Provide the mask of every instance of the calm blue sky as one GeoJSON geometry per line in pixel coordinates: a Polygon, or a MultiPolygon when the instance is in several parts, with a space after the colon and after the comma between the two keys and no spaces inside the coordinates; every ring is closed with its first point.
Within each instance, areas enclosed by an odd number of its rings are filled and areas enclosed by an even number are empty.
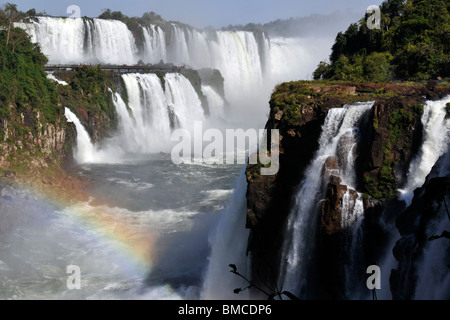
{"type": "Polygon", "coordinates": [[[56,16],[67,16],[66,10],[69,5],[78,5],[81,9],[81,16],[97,17],[104,8],[121,11],[128,16],[141,16],[143,12],[153,11],[159,14],[166,20],[175,20],[187,23],[197,27],[204,27],[208,26],[221,27],[231,24],[245,24],[251,22],[262,23],[271,21],[279,18],[284,19],[292,17],[304,17],[315,13],[328,14],[337,11],[347,13],[353,17],[362,17],[367,7],[372,4],[379,5],[383,0],[225,0],[221,1],[211,0],[68,0],[0,0],[1,6],[6,2],[16,3],[22,12],[34,7],[38,11],[43,11],[56,16]]]}

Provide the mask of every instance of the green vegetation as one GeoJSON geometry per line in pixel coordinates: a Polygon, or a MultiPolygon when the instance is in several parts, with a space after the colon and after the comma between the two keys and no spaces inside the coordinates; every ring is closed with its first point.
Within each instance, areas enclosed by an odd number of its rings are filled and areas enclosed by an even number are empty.
{"type": "Polygon", "coordinates": [[[57,106],[58,100],[58,96],[53,83],[46,78],[44,68],[47,58],[41,53],[38,45],[31,43],[28,36],[24,30],[11,28],[6,30],[0,31],[0,119],[10,119],[12,115],[12,111],[11,106],[16,106],[14,110],[20,113],[32,112],[32,110],[37,110],[41,111],[47,121],[54,123],[62,109],[57,106]]]}
{"type": "MultiPolygon", "coordinates": [[[[30,38],[24,30],[17,28],[13,28],[13,22],[23,18],[25,14],[18,11],[15,5],[6,4],[5,10],[0,10],[0,145],[0,152],[14,171],[21,172],[31,163],[59,164],[61,152],[69,155],[71,130],[66,131],[67,141],[60,151],[55,150],[58,146],[49,147],[36,142],[55,138],[44,136],[47,132],[63,131],[67,129],[64,114],[64,106],[69,107],[80,116],[80,120],[87,122],[93,116],[98,136],[117,125],[117,116],[109,88],[116,89],[112,73],[107,73],[96,67],[84,66],[71,72],[61,72],[54,74],[69,83],[69,86],[58,85],[48,79],[44,69],[47,59],[40,49],[38,45],[32,43],[30,38]]],[[[36,15],[35,11],[28,11],[28,15],[36,15]]]]}
{"type": "Polygon", "coordinates": [[[395,110],[389,118],[389,133],[387,141],[382,150],[384,155],[384,159],[378,174],[377,180],[370,178],[366,176],[364,181],[368,194],[377,199],[384,200],[394,199],[397,188],[397,180],[394,171],[394,159],[392,155],[392,151],[399,148],[399,144],[401,140],[401,136],[404,135],[408,127],[412,125],[417,119],[417,117],[420,118],[423,112],[423,105],[413,105],[410,110],[403,109],[395,110]]]}
{"type": "Polygon", "coordinates": [[[391,150],[396,145],[399,138],[401,134],[405,131],[406,127],[412,123],[413,119],[412,114],[408,112],[408,111],[404,109],[399,109],[401,110],[394,111],[390,119],[389,132],[389,138],[386,147],[391,150]]]}
{"type": "Polygon", "coordinates": [[[67,82],[70,86],[58,86],[57,90],[60,96],[60,99],[64,106],[68,107],[76,113],[82,121],[86,118],[79,114],[80,110],[97,112],[103,122],[102,125],[106,128],[116,128],[118,123],[118,118],[110,90],[116,91],[117,87],[113,79],[113,73],[104,71],[98,66],[92,66],[84,65],[71,72],[56,72],[55,75],[59,78],[67,82]],[[101,117],[102,114],[107,116],[101,117]]]}
{"type": "Polygon", "coordinates": [[[260,162],[259,153],[257,155],[257,163],[255,164],[248,164],[246,168],[246,177],[248,182],[252,182],[254,179],[258,178],[261,174],[261,168],[270,168],[272,165],[272,163],[270,162],[266,164],[263,164],[260,162]]]}
{"type": "Polygon", "coordinates": [[[422,116],[424,111],[424,106],[420,104],[417,104],[413,106],[413,109],[415,113],[419,116],[422,116]]]}
{"type": "Polygon", "coordinates": [[[364,199],[369,199],[369,196],[384,201],[395,197],[396,183],[395,177],[394,177],[392,165],[394,162],[389,159],[384,161],[382,166],[380,170],[379,176],[377,180],[366,176],[364,180],[367,191],[368,192],[363,194],[364,199]]]}
{"type": "Polygon", "coordinates": [[[394,172],[393,168],[394,160],[387,157],[383,162],[382,166],[379,173],[378,186],[376,192],[372,196],[379,199],[385,200],[394,198],[397,187],[397,183],[394,172]]]}
{"type": "Polygon", "coordinates": [[[450,2],[443,0],[386,0],[381,6],[381,29],[370,30],[366,23],[368,15],[357,23],[353,24],[343,33],[338,33],[330,57],[330,63],[321,62],[314,73],[314,79],[324,79],[383,82],[394,79],[422,80],[440,77],[450,77],[450,2]]]}
{"type": "Polygon", "coordinates": [[[369,55],[361,54],[357,54],[350,56],[350,58],[345,55],[340,56],[333,66],[331,66],[322,61],[317,69],[315,70],[313,75],[315,79],[326,78],[332,78],[337,80],[354,81],[362,82],[363,81],[385,82],[391,79],[393,75],[390,63],[393,59],[392,54],[385,52],[382,53],[374,52],[369,55]]]}
{"type": "Polygon", "coordinates": [[[278,85],[272,95],[270,103],[274,108],[274,113],[283,112],[282,120],[289,127],[295,127],[302,118],[301,108],[304,103],[313,107],[314,103],[313,97],[317,97],[320,95],[316,91],[309,86],[305,85],[307,83],[303,81],[297,81],[293,82],[289,82],[278,85]]]}

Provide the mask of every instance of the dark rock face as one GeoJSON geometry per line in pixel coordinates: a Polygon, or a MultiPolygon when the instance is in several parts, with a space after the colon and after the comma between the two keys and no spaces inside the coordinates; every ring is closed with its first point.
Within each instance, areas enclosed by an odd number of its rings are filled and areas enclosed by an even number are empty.
{"type": "Polygon", "coordinates": [[[67,122],[65,116],[61,114],[57,117],[55,122],[51,123],[45,120],[42,114],[38,112],[34,112],[27,115],[23,113],[14,113],[10,120],[2,120],[3,137],[0,141],[0,169],[7,169],[18,165],[22,165],[31,170],[45,168],[52,166],[57,166],[72,162],[72,156],[71,147],[75,140],[76,134],[75,128],[73,124],[67,122]]]}
{"type": "Polygon", "coordinates": [[[199,69],[198,73],[201,79],[202,84],[210,86],[225,100],[224,78],[223,77],[220,71],[216,69],[199,69]]]}
{"type": "Polygon", "coordinates": [[[82,108],[78,108],[75,110],[81,122],[88,132],[91,138],[93,143],[98,144],[103,139],[110,136],[112,131],[115,129],[114,119],[113,119],[105,113],[100,111],[88,110],[82,108]]]}
{"type": "Polygon", "coordinates": [[[347,193],[348,189],[346,185],[340,185],[341,179],[336,176],[331,176],[330,181],[327,188],[325,199],[322,203],[321,208],[321,231],[329,235],[338,232],[340,228],[342,200],[343,196],[347,193]]]}
{"type": "MultiPolygon", "coordinates": [[[[437,176],[437,172],[443,165],[444,159],[450,155],[448,152],[436,164],[423,186],[415,191],[412,203],[397,219],[397,227],[401,235],[393,250],[394,256],[398,262],[398,267],[391,272],[390,283],[394,299],[405,299],[420,298],[422,294],[419,290],[417,281],[420,273],[431,272],[421,265],[426,254],[428,259],[432,260],[432,272],[437,279],[440,272],[444,275],[449,273],[450,251],[450,240],[449,236],[450,216],[449,210],[450,198],[450,174],[448,170],[446,176],[437,176]],[[430,255],[429,250],[432,245],[439,245],[438,249],[430,255]]],[[[447,287],[445,300],[450,298],[450,287],[447,287]]]]}
{"type": "MultiPolygon", "coordinates": [[[[324,120],[329,110],[356,101],[375,100],[368,122],[361,127],[359,143],[352,150],[352,155],[355,160],[356,191],[341,184],[340,175],[342,159],[349,156],[345,147],[338,151],[337,158],[331,157],[325,161],[323,171],[316,173],[323,176],[322,200],[318,208],[318,225],[310,227],[318,229],[317,264],[321,287],[317,289],[321,298],[344,299],[344,280],[340,278],[345,251],[346,231],[342,224],[342,208],[343,198],[346,193],[350,203],[354,204],[359,192],[364,194],[364,242],[360,244],[362,264],[376,264],[385,252],[388,234],[384,226],[388,221],[393,222],[400,212],[404,209],[404,205],[394,201],[396,190],[402,185],[412,159],[419,149],[422,138],[421,110],[419,106],[425,103],[425,95],[441,98],[450,92],[450,87],[417,85],[413,86],[388,84],[329,84],[301,82],[281,84],[275,91],[271,100],[271,112],[265,128],[280,130],[280,171],[274,176],[257,176],[249,165],[247,169],[247,227],[251,229],[251,237],[249,241],[249,251],[252,255],[252,276],[255,282],[263,282],[275,288],[274,275],[278,274],[283,236],[293,200],[306,168],[318,147],[318,140],[324,120]],[[374,94],[375,90],[384,94],[374,94]]],[[[343,137],[342,145],[356,143],[351,139],[343,137]]]]}
{"type": "MultiPolygon", "coordinates": [[[[365,188],[371,195],[376,197],[377,191],[381,192],[380,198],[384,199],[391,198],[395,189],[394,185],[383,185],[380,191],[381,171],[383,167],[395,177],[404,177],[409,167],[410,162],[420,146],[422,135],[421,113],[414,110],[414,106],[420,104],[421,106],[424,102],[422,97],[397,97],[387,100],[376,101],[371,115],[372,121],[372,127],[368,129],[371,135],[366,141],[359,165],[365,179],[365,188]]],[[[395,185],[404,181],[391,180],[395,185]]]]}
{"type": "Polygon", "coordinates": [[[255,282],[262,281],[274,288],[279,265],[280,249],[282,244],[286,218],[290,211],[292,200],[292,195],[303,175],[303,171],[312,157],[317,148],[322,118],[316,110],[302,110],[307,120],[303,122],[294,129],[283,127],[283,122],[275,119],[275,112],[270,118],[266,128],[279,128],[281,141],[280,148],[280,169],[275,176],[262,176],[252,170],[251,165],[247,169],[247,180],[248,184],[247,195],[247,227],[252,230],[248,247],[254,261],[253,273],[255,282]],[[303,139],[299,137],[308,137],[308,139],[303,139]]]}

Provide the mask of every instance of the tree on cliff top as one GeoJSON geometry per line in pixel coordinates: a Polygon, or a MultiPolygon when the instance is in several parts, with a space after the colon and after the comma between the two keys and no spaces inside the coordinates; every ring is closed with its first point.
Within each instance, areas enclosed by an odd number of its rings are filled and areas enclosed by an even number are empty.
{"type": "Polygon", "coordinates": [[[450,77],[450,2],[443,0],[387,0],[381,4],[381,29],[370,30],[367,26],[366,22],[370,15],[367,15],[357,23],[353,24],[344,32],[339,32],[333,45],[329,64],[322,61],[314,73],[314,79],[352,80],[357,81],[386,81],[392,79],[402,79],[421,80],[440,77],[450,77]]]}
{"type": "MultiPolygon", "coordinates": [[[[56,114],[62,109],[57,106],[58,100],[54,84],[46,78],[44,66],[47,61],[46,57],[40,50],[39,46],[31,42],[30,38],[25,31],[20,29],[11,27],[11,30],[0,30],[0,119],[9,118],[11,105],[16,107],[18,112],[23,112],[29,108],[40,110],[47,120],[54,121],[56,114]]],[[[8,16],[4,11],[0,10],[0,17],[8,16]]]]}
{"type": "Polygon", "coordinates": [[[17,9],[17,5],[15,4],[8,3],[5,5],[5,9],[4,11],[7,18],[7,31],[6,46],[8,46],[11,32],[11,27],[14,20],[14,18],[18,11],[17,9]]]}

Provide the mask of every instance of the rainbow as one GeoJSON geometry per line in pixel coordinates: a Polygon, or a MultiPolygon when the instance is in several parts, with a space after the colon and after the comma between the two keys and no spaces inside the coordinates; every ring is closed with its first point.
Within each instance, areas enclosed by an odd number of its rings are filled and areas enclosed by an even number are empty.
{"type": "Polygon", "coordinates": [[[153,264],[153,250],[157,237],[157,232],[149,230],[142,231],[142,227],[124,219],[120,214],[115,214],[120,208],[111,208],[104,206],[95,207],[90,205],[90,203],[78,203],[69,206],[59,212],[61,217],[67,218],[74,222],[76,226],[87,232],[97,241],[108,244],[115,259],[114,260],[130,273],[141,275],[148,273],[152,270],[153,264]]]}
{"type": "MultiPolygon", "coordinates": [[[[154,265],[154,246],[158,237],[158,230],[152,230],[148,224],[139,223],[139,213],[127,214],[119,214],[127,209],[111,208],[105,205],[93,206],[91,197],[88,201],[82,201],[75,191],[69,196],[67,190],[63,190],[55,186],[44,189],[33,188],[32,186],[21,184],[25,189],[30,190],[40,201],[56,206],[57,218],[70,225],[81,230],[89,236],[90,240],[105,244],[108,248],[108,253],[119,266],[134,276],[143,276],[151,272],[154,265]]],[[[76,261],[68,261],[68,264],[77,264],[76,261]]]]}

